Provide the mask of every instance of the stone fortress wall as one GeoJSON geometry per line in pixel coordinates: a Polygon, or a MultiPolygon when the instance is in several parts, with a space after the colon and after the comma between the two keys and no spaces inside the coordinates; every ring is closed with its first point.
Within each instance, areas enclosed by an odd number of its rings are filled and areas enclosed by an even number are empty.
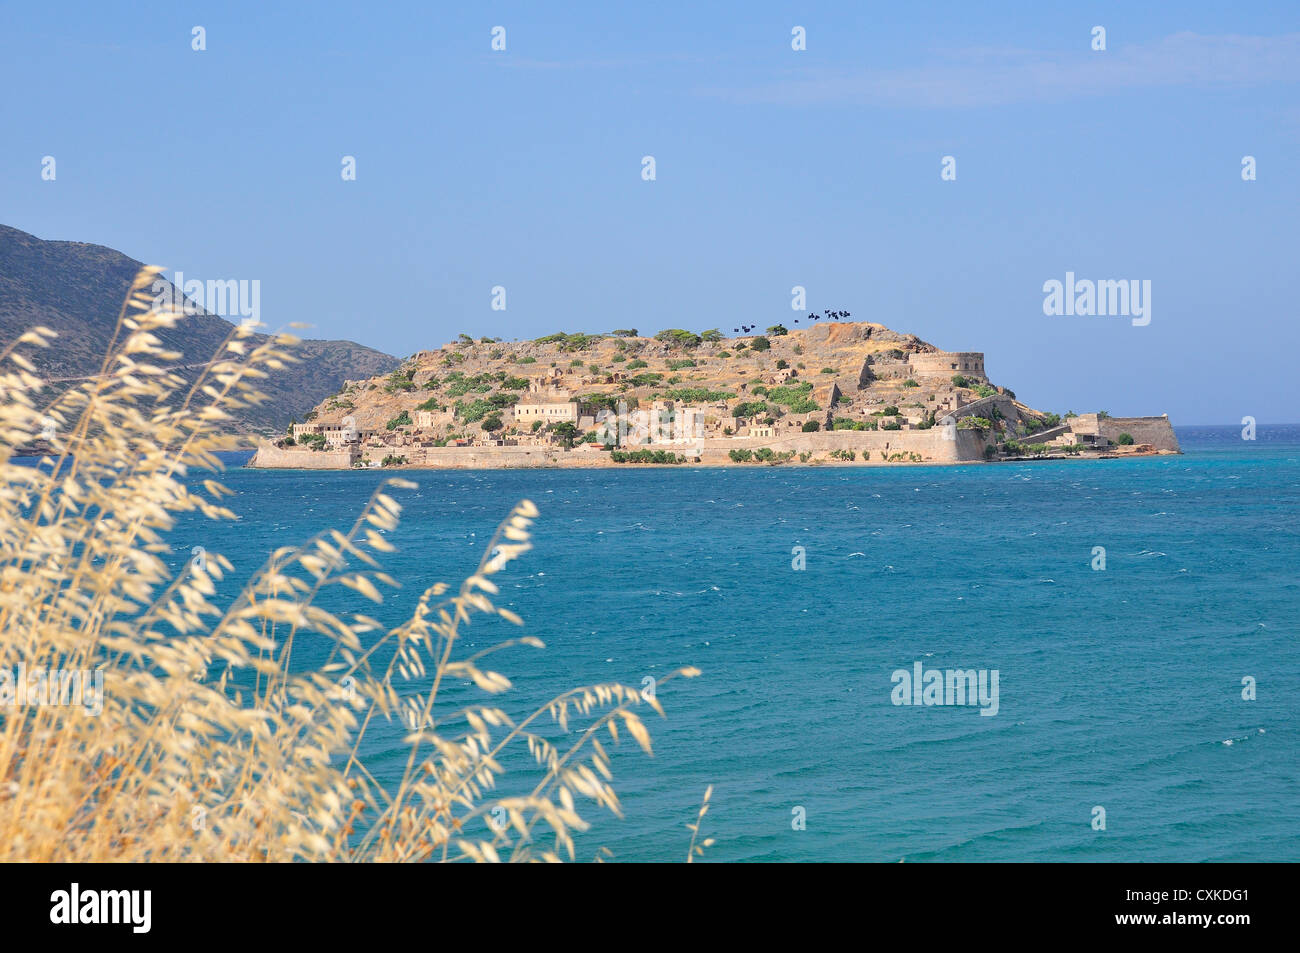
{"type": "MultiPolygon", "coordinates": [[[[706,465],[733,465],[729,451],[768,447],[775,452],[826,454],[833,450],[853,450],[859,462],[885,463],[882,454],[915,453],[926,463],[955,463],[983,461],[987,438],[973,430],[947,431],[954,439],[945,438],[945,428],[937,427],[922,431],[823,431],[771,437],[702,439],[692,445],[655,444],[643,448],[682,454],[690,461],[706,465]]],[[[408,466],[455,469],[523,468],[540,467],[614,467],[605,450],[570,451],[555,448],[531,446],[471,447],[411,447],[392,448],[386,452],[405,457],[408,466]]],[[[308,469],[346,469],[364,458],[360,452],[282,449],[263,442],[249,466],[263,468],[308,469]]],[[[377,449],[368,450],[369,459],[380,459],[377,449]]]]}
{"type": "MultiPolygon", "coordinates": [[[[1160,451],[1181,452],[1178,440],[1167,416],[1129,417],[1109,417],[1096,420],[1096,414],[1081,415],[1081,419],[1093,418],[1098,433],[1115,445],[1120,434],[1127,433],[1133,437],[1135,444],[1147,444],[1160,451]]],[[[1076,418],[1071,418],[1073,424],[1076,418]]]]}
{"type": "Polygon", "coordinates": [[[260,441],[256,453],[247,466],[263,468],[306,469],[317,470],[350,468],[356,458],[355,451],[350,449],[317,451],[294,448],[279,448],[266,441],[260,441]]]}
{"type": "Polygon", "coordinates": [[[908,363],[916,376],[935,377],[949,379],[955,375],[962,375],[968,378],[987,380],[984,364],[984,354],[980,352],[953,352],[937,351],[928,353],[914,353],[910,355],[908,363]]]}

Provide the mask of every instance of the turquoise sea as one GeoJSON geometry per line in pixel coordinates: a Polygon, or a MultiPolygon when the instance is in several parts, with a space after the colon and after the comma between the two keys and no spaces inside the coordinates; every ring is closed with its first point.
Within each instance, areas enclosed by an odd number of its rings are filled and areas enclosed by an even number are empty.
{"type": "MultiPolygon", "coordinates": [[[[656,756],[647,759],[625,738],[613,765],[626,819],[601,819],[579,842],[579,860],[607,845],[617,860],[683,860],[701,794],[715,786],[703,834],[716,838],[707,861],[1183,861],[1300,860],[1300,427],[1261,427],[1257,441],[1242,441],[1238,428],[1180,428],[1183,456],[957,467],[649,469],[582,471],[406,471],[421,488],[397,493],[406,510],[386,567],[406,585],[377,612],[387,624],[402,619],[423,587],[438,578],[455,584],[472,569],[498,521],[525,496],[541,508],[532,551],[499,577],[501,598],[548,647],[499,655],[497,666],[516,682],[501,704],[515,715],[578,683],[616,679],[633,685],[687,663],[704,676],[661,686],[667,720],[650,717],[656,756]],[[985,717],[977,706],[895,706],[891,674],[917,662],[927,669],[998,670],[998,712],[985,717]],[[793,570],[794,547],[804,547],[806,569],[793,570]],[[1094,569],[1094,547],[1105,547],[1105,570],[1094,569]],[[1247,676],[1256,682],[1256,700],[1241,697],[1247,676]],[[1092,827],[1097,806],[1105,809],[1105,831],[1092,827]]],[[[196,544],[226,553],[244,576],[272,549],[331,526],[346,528],[382,476],[371,472],[256,471],[233,467],[226,475],[237,525],[186,519],[172,538],[179,564],[196,544]]],[[[382,779],[399,773],[405,760],[393,737],[378,737],[366,754],[382,779]]],[[[496,619],[469,628],[466,649],[480,649],[516,632],[496,619]]]]}

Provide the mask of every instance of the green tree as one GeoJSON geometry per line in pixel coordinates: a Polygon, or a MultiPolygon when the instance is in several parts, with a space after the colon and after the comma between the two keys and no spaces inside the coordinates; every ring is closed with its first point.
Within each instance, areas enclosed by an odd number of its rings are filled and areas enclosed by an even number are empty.
{"type": "Polygon", "coordinates": [[[702,340],[701,336],[683,329],[666,329],[655,335],[655,340],[678,346],[690,348],[699,345],[702,340]]]}
{"type": "Polygon", "coordinates": [[[551,430],[563,443],[566,448],[572,448],[580,433],[577,427],[571,422],[566,421],[552,425],[551,430]]]}

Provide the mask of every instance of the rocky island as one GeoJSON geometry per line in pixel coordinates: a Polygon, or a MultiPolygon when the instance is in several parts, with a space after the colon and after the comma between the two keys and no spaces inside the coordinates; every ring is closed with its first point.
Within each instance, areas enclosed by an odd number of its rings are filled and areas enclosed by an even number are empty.
{"type": "Polygon", "coordinates": [[[464,336],[436,350],[418,352],[388,375],[349,381],[290,428],[282,440],[261,440],[250,467],[332,469],[375,467],[481,468],[690,464],[696,465],[966,463],[1025,458],[1094,457],[1180,452],[1168,417],[1113,417],[1103,412],[1058,415],[1021,404],[1011,389],[990,382],[981,352],[948,351],[879,324],[838,320],[845,312],[829,312],[824,322],[801,330],[772,325],[765,333],[726,337],[717,329],[698,333],[673,328],[645,338],[628,329],[605,334],[559,333],[524,342],[464,336]]]}

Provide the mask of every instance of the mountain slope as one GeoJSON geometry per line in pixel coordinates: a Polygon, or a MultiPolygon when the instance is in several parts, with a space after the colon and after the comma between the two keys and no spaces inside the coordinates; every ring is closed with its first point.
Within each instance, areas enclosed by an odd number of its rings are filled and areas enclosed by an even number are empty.
{"type": "MultiPolygon", "coordinates": [[[[124,296],[141,263],[113,249],[87,243],[44,240],[0,224],[0,342],[7,343],[34,325],[50,326],[61,335],[51,347],[27,352],[42,374],[54,381],[99,373],[124,296]]],[[[326,396],[336,393],[348,378],[368,378],[393,370],[400,362],[394,357],[349,341],[304,340],[295,353],[301,360],[259,384],[270,399],[265,404],[240,411],[234,429],[281,434],[290,419],[301,416],[326,396]]],[[[185,364],[205,362],[215,354],[233,325],[222,317],[199,312],[181,323],[177,328],[160,335],[169,348],[182,352],[185,364]]],[[[176,372],[189,381],[200,372],[196,368],[176,372]]]]}

